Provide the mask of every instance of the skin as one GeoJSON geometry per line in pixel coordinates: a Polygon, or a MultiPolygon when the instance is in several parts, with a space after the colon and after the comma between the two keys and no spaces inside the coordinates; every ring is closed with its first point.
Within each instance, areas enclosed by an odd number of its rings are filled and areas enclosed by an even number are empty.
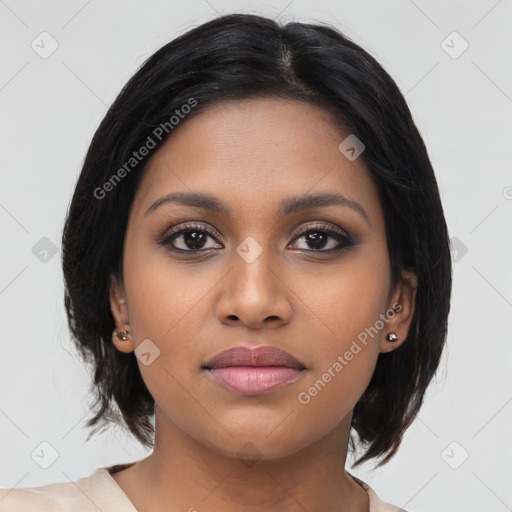
{"type": "MultiPolygon", "coordinates": [[[[375,185],[361,157],[351,162],[337,148],[346,135],[335,126],[326,110],[300,101],[264,98],[217,104],[181,123],[162,147],[150,159],[131,207],[124,249],[123,282],[112,281],[110,303],[117,330],[130,330],[128,342],[113,336],[113,343],[121,352],[131,352],[147,338],[161,353],[148,366],[137,361],[143,378],[156,403],[156,433],[154,450],[147,458],[112,476],[139,511],[238,511],[368,511],[368,494],[344,471],[352,410],[370,381],[379,353],[396,349],[406,337],[413,314],[416,280],[414,274],[403,270],[403,281],[392,290],[383,213],[375,185]],[[288,351],[307,367],[297,380],[265,395],[243,396],[218,386],[200,366],[223,350],[241,345],[271,345],[288,351]],[[359,336],[397,301],[403,306],[382,328],[307,405],[299,402],[298,395],[312,386],[359,336]],[[195,247],[208,249],[199,255],[174,253],[154,242],[173,226],[192,221],[215,228],[221,237],[209,236],[195,247]],[[348,206],[319,206],[279,217],[277,205],[289,196],[337,191],[363,206],[369,221],[348,206]],[[229,216],[170,202],[144,215],[157,199],[176,191],[214,194],[234,212],[229,216]],[[351,234],[357,244],[339,253],[321,253],[340,244],[331,236],[317,246],[308,243],[307,228],[328,222],[351,234]],[[249,235],[261,245],[262,253],[250,264],[235,251],[249,235]],[[256,459],[249,465],[239,453],[249,441],[256,459]],[[384,339],[388,332],[397,333],[398,341],[391,343],[384,339]]],[[[183,235],[177,237],[173,246],[187,250],[183,235]]]]}

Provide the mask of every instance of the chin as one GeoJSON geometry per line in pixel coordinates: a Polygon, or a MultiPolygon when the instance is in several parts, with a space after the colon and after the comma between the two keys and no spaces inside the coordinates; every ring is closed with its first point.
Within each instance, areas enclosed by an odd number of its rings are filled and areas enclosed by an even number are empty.
{"type": "Polygon", "coordinates": [[[222,439],[208,439],[207,443],[211,448],[228,457],[239,459],[249,467],[259,461],[268,461],[280,459],[296,454],[317,440],[313,435],[305,436],[305,432],[301,429],[297,432],[290,431],[289,427],[282,428],[278,426],[273,433],[270,429],[261,430],[254,432],[253,425],[248,425],[246,429],[236,431],[234,427],[225,429],[232,434],[232,437],[227,434],[222,436],[222,439]]]}

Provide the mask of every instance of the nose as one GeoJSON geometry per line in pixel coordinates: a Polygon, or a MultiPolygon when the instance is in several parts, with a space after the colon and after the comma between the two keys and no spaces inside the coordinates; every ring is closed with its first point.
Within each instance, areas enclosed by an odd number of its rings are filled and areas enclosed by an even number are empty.
{"type": "Polygon", "coordinates": [[[282,271],[278,267],[275,260],[267,256],[268,251],[263,251],[254,261],[248,260],[235,253],[233,259],[233,265],[223,281],[220,298],[217,304],[217,314],[220,321],[228,325],[242,325],[250,329],[274,328],[290,322],[293,311],[291,302],[293,283],[287,283],[282,271]]]}

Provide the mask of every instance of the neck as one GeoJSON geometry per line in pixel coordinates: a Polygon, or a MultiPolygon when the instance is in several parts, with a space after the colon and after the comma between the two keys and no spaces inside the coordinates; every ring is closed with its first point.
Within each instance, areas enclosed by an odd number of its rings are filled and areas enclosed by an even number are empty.
{"type": "Polygon", "coordinates": [[[249,512],[293,510],[315,510],[343,512],[368,512],[368,498],[365,491],[345,473],[345,465],[351,416],[347,417],[332,431],[319,441],[285,457],[265,459],[254,445],[248,444],[243,451],[248,453],[244,458],[236,458],[221,453],[212,447],[206,446],[180,429],[157,407],[155,419],[156,432],[154,449],[151,455],[136,464],[115,478],[137,508],[159,512],[190,511],[228,512],[242,510],[249,512]],[[130,473],[130,480],[120,476],[124,473],[130,473]]]}

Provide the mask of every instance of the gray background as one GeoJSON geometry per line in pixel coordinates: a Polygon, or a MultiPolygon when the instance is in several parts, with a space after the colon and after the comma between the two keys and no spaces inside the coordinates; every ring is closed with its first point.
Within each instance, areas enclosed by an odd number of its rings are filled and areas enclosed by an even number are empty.
{"type": "Polygon", "coordinates": [[[89,475],[98,467],[137,460],[148,454],[129,437],[113,428],[85,444],[90,378],[71,347],[63,308],[60,240],[65,212],[91,137],[121,87],[150,54],[177,35],[220,14],[238,11],[278,16],[281,20],[323,21],[338,27],[375,56],[397,82],[407,100],[426,143],[437,175],[455,256],[453,297],[447,349],[438,377],[429,390],[420,415],[406,433],[401,449],[390,463],[372,473],[370,465],[353,472],[369,483],[384,500],[417,512],[512,511],[512,454],[510,434],[512,424],[511,353],[510,330],[512,291],[509,268],[512,252],[510,225],[512,203],[511,146],[512,74],[510,59],[512,1],[331,1],[241,2],[214,0],[127,2],[110,0],[36,1],[0,0],[2,71],[0,81],[1,125],[0,206],[1,244],[0,305],[1,322],[0,487],[22,487],[73,480],[89,475]],[[44,56],[54,41],[59,45],[54,53],[44,56]]]}

